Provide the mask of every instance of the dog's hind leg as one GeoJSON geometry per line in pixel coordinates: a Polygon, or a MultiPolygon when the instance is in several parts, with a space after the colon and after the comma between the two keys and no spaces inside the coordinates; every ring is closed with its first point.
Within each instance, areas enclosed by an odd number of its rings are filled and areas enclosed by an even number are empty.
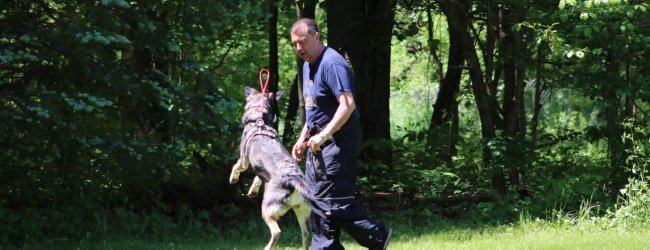
{"type": "Polygon", "coordinates": [[[308,220],[311,213],[311,207],[305,203],[303,203],[298,206],[293,208],[295,214],[299,224],[301,231],[303,250],[307,250],[309,245],[309,239],[308,220]]]}
{"type": "Polygon", "coordinates": [[[232,170],[229,179],[230,184],[233,184],[237,182],[239,177],[240,173],[244,171],[248,168],[249,163],[246,157],[242,157],[233,165],[232,170]]]}
{"type": "Polygon", "coordinates": [[[263,211],[262,215],[263,219],[269,228],[270,230],[271,235],[270,240],[266,246],[265,246],[264,250],[272,250],[275,245],[280,235],[281,231],[277,222],[279,216],[276,216],[272,214],[268,214],[263,211]]]}
{"type": "Polygon", "coordinates": [[[259,176],[255,176],[255,177],[252,184],[251,185],[247,194],[248,197],[252,197],[256,195],[257,195],[258,192],[260,187],[263,182],[261,178],[259,176]]]}

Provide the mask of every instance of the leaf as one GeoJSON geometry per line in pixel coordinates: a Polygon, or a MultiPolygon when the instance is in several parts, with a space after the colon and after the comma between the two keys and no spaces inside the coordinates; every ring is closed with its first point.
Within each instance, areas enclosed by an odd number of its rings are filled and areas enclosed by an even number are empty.
{"type": "Polygon", "coordinates": [[[643,4],[636,5],[635,8],[636,9],[641,10],[639,11],[646,12],[647,10],[647,5],[648,5],[647,3],[643,3],[643,4]]]}
{"type": "Polygon", "coordinates": [[[113,36],[115,39],[115,41],[121,43],[125,44],[129,44],[132,42],[126,37],[122,35],[118,34],[113,36]]]}
{"type": "Polygon", "coordinates": [[[179,44],[174,41],[173,41],[169,43],[168,47],[170,51],[175,52],[179,52],[180,50],[180,48],[179,44]]]}
{"type": "Polygon", "coordinates": [[[602,48],[599,48],[592,50],[592,54],[596,55],[600,55],[603,54],[603,50],[602,48]]]}
{"type": "Polygon", "coordinates": [[[564,13],[560,15],[560,18],[562,22],[567,22],[568,20],[568,15],[565,13],[564,13]]]}
{"type": "Polygon", "coordinates": [[[588,38],[591,38],[592,36],[592,29],[590,27],[586,27],[583,31],[584,36],[588,38]]]}
{"type": "Polygon", "coordinates": [[[457,177],[457,175],[453,173],[449,172],[442,172],[443,177],[444,176],[451,177],[457,177]]]}

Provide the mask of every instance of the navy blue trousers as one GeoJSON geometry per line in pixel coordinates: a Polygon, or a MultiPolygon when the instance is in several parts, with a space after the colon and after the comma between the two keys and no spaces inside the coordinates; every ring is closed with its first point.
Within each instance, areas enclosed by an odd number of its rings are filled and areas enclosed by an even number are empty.
{"type": "Polygon", "coordinates": [[[362,131],[360,127],[341,129],[321,147],[321,151],[314,153],[308,150],[307,155],[305,178],[307,183],[315,194],[319,208],[313,208],[323,210],[324,217],[312,212],[310,219],[310,226],[312,233],[312,249],[344,249],[340,242],[341,229],[345,230],[354,239],[361,245],[370,249],[381,249],[388,230],[383,224],[368,217],[355,199],[356,187],[355,188],[357,158],[361,144],[362,131]]]}

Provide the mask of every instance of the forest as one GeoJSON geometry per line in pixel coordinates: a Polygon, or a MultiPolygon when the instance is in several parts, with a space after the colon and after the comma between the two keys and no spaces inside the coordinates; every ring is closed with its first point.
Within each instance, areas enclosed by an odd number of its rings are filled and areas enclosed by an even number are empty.
{"type": "Polygon", "coordinates": [[[297,57],[290,39],[290,27],[297,18],[314,18],[320,26],[325,44],[345,56],[354,73],[364,138],[357,179],[358,198],[371,213],[400,213],[407,216],[506,223],[525,215],[540,218],[587,209],[616,222],[650,226],[650,190],[646,177],[650,164],[650,3],[642,0],[491,0],[483,1],[461,0],[240,0],[132,0],[63,1],[59,0],[4,0],[0,2],[0,224],[0,247],[36,246],[54,239],[98,239],[114,233],[164,235],[188,229],[216,235],[243,218],[259,216],[259,199],[243,196],[254,176],[251,171],[243,172],[240,184],[228,184],[230,169],[238,158],[246,86],[259,88],[258,71],[269,68],[269,91],[286,91],[280,101],[278,130],[287,149],[293,145],[304,121],[300,67],[303,62],[297,57]]]}

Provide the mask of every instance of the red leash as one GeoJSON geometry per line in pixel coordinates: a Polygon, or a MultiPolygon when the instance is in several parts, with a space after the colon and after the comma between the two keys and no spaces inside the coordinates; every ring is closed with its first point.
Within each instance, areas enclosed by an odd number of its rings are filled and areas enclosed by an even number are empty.
{"type": "Polygon", "coordinates": [[[262,93],[265,93],[268,86],[268,84],[270,77],[270,72],[268,69],[264,68],[262,68],[259,72],[259,80],[262,93]],[[265,73],[266,75],[266,82],[264,83],[263,84],[262,77],[265,73]]]}

